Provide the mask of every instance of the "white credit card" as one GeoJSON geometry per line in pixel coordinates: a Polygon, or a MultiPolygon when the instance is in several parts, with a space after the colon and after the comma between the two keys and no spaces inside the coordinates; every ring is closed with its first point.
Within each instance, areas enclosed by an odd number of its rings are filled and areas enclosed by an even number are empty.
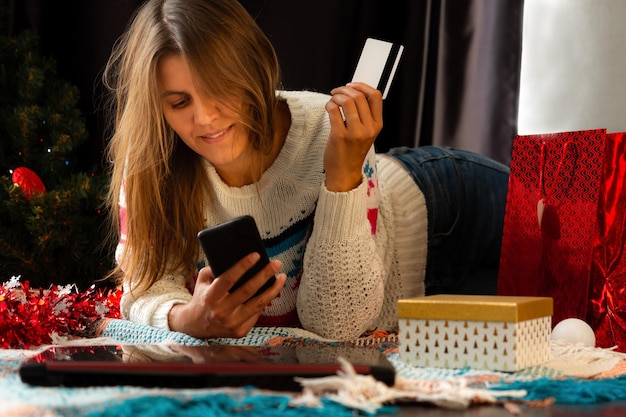
{"type": "Polygon", "coordinates": [[[400,45],[372,38],[367,38],[351,82],[363,82],[381,91],[383,95],[384,100],[387,96],[391,83],[399,63],[404,47],[400,45]]]}

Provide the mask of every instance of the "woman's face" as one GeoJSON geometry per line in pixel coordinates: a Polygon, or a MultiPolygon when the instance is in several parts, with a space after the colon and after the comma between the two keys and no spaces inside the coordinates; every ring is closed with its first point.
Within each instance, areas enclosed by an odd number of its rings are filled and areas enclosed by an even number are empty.
{"type": "Polygon", "coordinates": [[[239,121],[238,115],[226,108],[218,101],[201,97],[195,89],[187,62],[180,56],[169,56],[161,59],[158,64],[157,73],[160,94],[165,118],[169,124],[180,137],[190,148],[213,164],[224,181],[231,186],[239,186],[252,183],[248,176],[252,149],[249,145],[245,128],[239,121]]]}

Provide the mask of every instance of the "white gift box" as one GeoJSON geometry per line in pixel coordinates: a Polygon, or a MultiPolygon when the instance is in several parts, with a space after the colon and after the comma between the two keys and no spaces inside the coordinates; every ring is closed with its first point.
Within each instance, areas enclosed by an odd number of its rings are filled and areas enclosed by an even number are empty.
{"type": "Polygon", "coordinates": [[[398,300],[399,335],[399,358],[411,366],[450,368],[466,368],[512,372],[550,361],[551,333],[551,317],[553,313],[553,300],[549,297],[530,297],[463,295],[435,295],[398,300]]]}

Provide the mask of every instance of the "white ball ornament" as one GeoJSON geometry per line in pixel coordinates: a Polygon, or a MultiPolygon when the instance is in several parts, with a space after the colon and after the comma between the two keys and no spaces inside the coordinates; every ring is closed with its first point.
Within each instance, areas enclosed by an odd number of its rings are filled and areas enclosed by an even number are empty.
{"type": "Polygon", "coordinates": [[[569,318],[561,321],[552,330],[551,338],[553,341],[560,340],[564,340],[572,344],[581,344],[588,347],[595,347],[595,335],[593,329],[584,321],[577,318],[569,318]]]}

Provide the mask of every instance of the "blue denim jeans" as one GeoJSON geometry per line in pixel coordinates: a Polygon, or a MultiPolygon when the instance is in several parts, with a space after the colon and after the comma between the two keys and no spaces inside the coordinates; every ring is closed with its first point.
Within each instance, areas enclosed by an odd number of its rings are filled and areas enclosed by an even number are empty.
{"type": "Polygon", "coordinates": [[[428,213],[428,244],[425,283],[427,295],[440,293],[459,294],[496,294],[497,282],[509,171],[509,167],[486,157],[471,152],[445,147],[424,146],[415,148],[401,147],[390,149],[387,154],[401,163],[409,172],[424,195],[428,213]]]}

